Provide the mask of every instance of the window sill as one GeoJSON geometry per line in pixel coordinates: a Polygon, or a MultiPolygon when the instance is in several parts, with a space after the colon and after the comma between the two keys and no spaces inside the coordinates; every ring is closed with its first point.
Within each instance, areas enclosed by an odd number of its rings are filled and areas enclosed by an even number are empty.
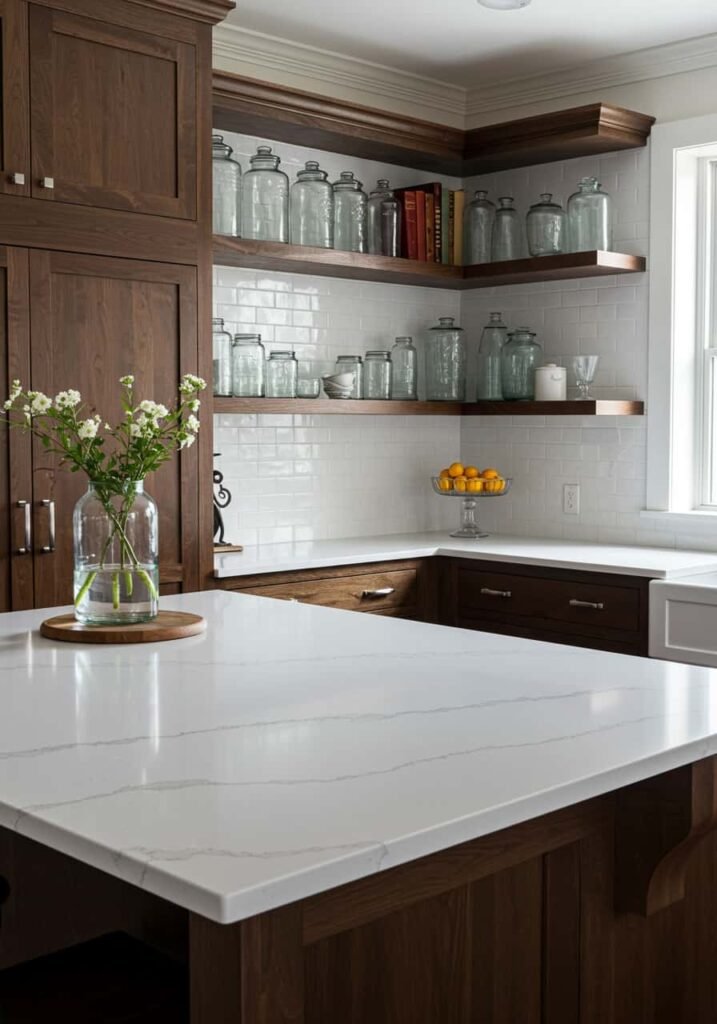
{"type": "Polygon", "coordinates": [[[642,519],[648,520],[676,527],[683,526],[698,529],[705,528],[711,530],[717,529],[717,511],[708,511],[698,510],[679,512],[652,510],[641,510],[639,514],[642,519]]]}

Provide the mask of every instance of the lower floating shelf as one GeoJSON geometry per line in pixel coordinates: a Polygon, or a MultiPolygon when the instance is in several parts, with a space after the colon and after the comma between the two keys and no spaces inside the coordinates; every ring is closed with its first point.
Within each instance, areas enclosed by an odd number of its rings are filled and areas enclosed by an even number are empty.
{"type": "Polygon", "coordinates": [[[488,401],[469,403],[413,401],[390,401],[311,399],[288,399],[213,397],[214,412],[218,414],[257,414],[336,415],[458,415],[519,416],[523,415],[544,416],[644,416],[644,402],[629,400],[580,400],[557,402],[526,401],[522,402],[498,402],[488,401]]]}

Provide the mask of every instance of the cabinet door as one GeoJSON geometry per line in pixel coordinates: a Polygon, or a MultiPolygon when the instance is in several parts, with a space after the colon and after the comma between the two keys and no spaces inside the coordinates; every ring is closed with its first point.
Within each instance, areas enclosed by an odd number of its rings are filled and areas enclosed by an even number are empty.
{"type": "Polygon", "coordinates": [[[15,195],[30,195],[29,107],[28,56],[28,31],[27,6],[24,0],[0,0],[0,193],[15,195]]]}
{"type": "MultiPolygon", "coordinates": [[[[51,395],[68,388],[78,388],[86,402],[112,423],[121,417],[119,377],[127,373],[135,374],[137,399],[150,398],[170,406],[175,402],[180,374],[198,371],[196,272],[194,268],[111,258],[33,251],[30,257],[32,319],[31,348],[33,388],[51,395]]],[[[35,560],[35,605],[40,608],[71,601],[72,567],[72,511],[87,484],[83,476],[61,468],[35,441],[33,451],[35,560]],[[50,537],[51,513],[56,523],[56,537],[50,537]]],[[[146,481],[147,490],[158,503],[160,515],[160,581],[166,584],[181,583],[184,590],[198,589],[198,458],[196,445],[170,461],[146,481]]]]}
{"type": "Polygon", "coordinates": [[[118,26],[44,7],[30,6],[31,134],[34,196],[50,200],[191,219],[196,218],[196,46],[124,26],[118,26]]]}
{"type": "MultiPolygon", "coordinates": [[[[33,569],[31,528],[32,486],[30,437],[17,430],[8,431],[4,422],[0,426],[0,612],[33,607],[33,569]]],[[[27,250],[0,247],[0,405],[6,399],[11,380],[17,377],[27,382],[29,378],[29,287],[27,250]]]]}

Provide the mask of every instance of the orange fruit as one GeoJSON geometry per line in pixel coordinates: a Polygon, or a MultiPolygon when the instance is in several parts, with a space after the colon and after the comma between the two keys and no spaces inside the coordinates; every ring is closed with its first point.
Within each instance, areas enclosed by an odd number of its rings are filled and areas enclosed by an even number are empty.
{"type": "Polygon", "coordinates": [[[470,493],[479,493],[483,491],[484,487],[484,481],[480,479],[470,478],[467,482],[467,491],[470,493]]]}
{"type": "Polygon", "coordinates": [[[465,469],[465,476],[469,479],[477,478],[480,474],[480,471],[474,466],[467,466],[465,469]]]}
{"type": "Polygon", "coordinates": [[[496,469],[492,468],[488,468],[483,471],[481,475],[483,479],[488,480],[495,479],[499,478],[500,474],[496,469]]]}
{"type": "Polygon", "coordinates": [[[453,462],[449,468],[449,475],[453,478],[459,477],[464,475],[464,469],[463,465],[459,462],[453,462]]]}
{"type": "Polygon", "coordinates": [[[448,468],[443,468],[445,469],[441,469],[439,474],[439,478],[449,478],[450,476],[450,472],[448,468]]]}
{"type": "Polygon", "coordinates": [[[453,489],[453,482],[450,478],[446,477],[440,477],[438,482],[439,490],[449,492],[453,489]]]}
{"type": "Polygon", "coordinates": [[[454,490],[461,493],[466,492],[467,486],[467,482],[464,476],[453,479],[454,490]]]}

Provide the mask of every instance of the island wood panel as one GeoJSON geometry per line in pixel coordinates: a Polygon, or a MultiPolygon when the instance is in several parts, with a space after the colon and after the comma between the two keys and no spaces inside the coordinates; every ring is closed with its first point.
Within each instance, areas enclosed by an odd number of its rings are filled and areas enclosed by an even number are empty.
{"type": "MultiPolygon", "coordinates": [[[[50,394],[74,386],[112,423],[121,417],[119,377],[133,372],[138,400],[146,396],[169,406],[176,400],[176,388],[182,372],[197,372],[198,348],[197,337],[196,272],[193,268],[41,251],[31,253],[30,266],[33,323],[31,340],[33,388],[50,394]]],[[[87,485],[84,477],[59,468],[36,440],[33,447],[35,564],[35,604],[49,608],[70,601],[73,565],[71,523],[73,507],[87,485]],[[46,498],[56,502],[57,542],[55,552],[42,553],[41,548],[48,545],[47,511],[40,502],[46,498]]],[[[180,566],[183,589],[197,589],[199,578],[197,521],[198,509],[198,462],[196,446],[175,457],[145,481],[147,490],[157,502],[159,510],[160,577],[176,583],[180,566]]]]}
{"type": "Polygon", "coordinates": [[[21,196],[30,194],[31,180],[29,131],[28,40],[28,6],[25,0],[0,0],[0,193],[21,196]],[[24,175],[24,182],[13,182],[14,174],[24,175]]]}
{"type": "Polygon", "coordinates": [[[192,219],[196,218],[196,48],[188,44],[131,28],[109,24],[109,11],[101,21],[46,7],[30,7],[33,196],[37,198],[192,219]]]}

